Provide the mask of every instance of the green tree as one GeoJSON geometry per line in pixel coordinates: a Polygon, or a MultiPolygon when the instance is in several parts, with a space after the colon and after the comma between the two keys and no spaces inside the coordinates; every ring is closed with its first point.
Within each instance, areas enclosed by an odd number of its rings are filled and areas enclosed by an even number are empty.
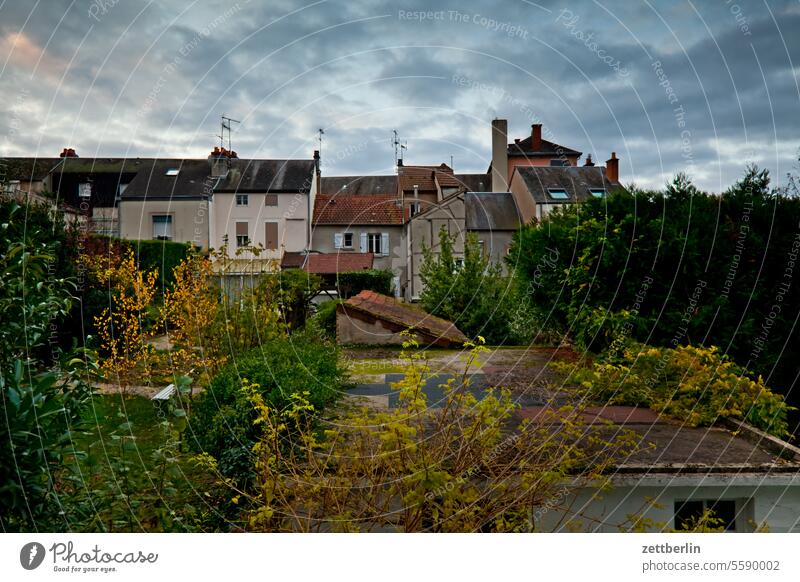
{"type": "Polygon", "coordinates": [[[510,325],[514,317],[514,309],[517,298],[516,286],[512,278],[504,276],[501,265],[492,263],[484,254],[475,234],[469,233],[464,242],[463,260],[457,263],[454,251],[454,240],[443,226],[439,233],[439,244],[436,254],[431,248],[423,247],[424,261],[419,271],[424,288],[420,297],[422,305],[429,313],[452,321],[466,334],[471,337],[483,336],[489,344],[515,343],[520,339],[511,332],[510,325]]]}

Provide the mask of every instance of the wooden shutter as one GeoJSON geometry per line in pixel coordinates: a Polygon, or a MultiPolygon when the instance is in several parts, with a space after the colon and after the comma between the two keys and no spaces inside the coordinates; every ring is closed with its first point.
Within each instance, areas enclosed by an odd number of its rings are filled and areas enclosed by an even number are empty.
{"type": "Polygon", "coordinates": [[[360,235],[360,252],[364,253],[367,252],[367,233],[365,232],[361,232],[360,235]]]}
{"type": "Polygon", "coordinates": [[[248,223],[246,222],[236,222],[236,236],[248,236],[248,223]]]}
{"type": "Polygon", "coordinates": [[[266,194],[265,199],[265,206],[277,206],[278,204],[278,195],[276,194],[266,194]]]}
{"type": "Polygon", "coordinates": [[[389,233],[381,233],[381,254],[386,256],[390,254],[389,243],[389,233]]]}
{"type": "Polygon", "coordinates": [[[265,248],[269,250],[276,250],[278,247],[278,222],[265,222],[265,248]]]}
{"type": "Polygon", "coordinates": [[[335,249],[339,249],[342,248],[343,244],[343,233],[335,233],[334,236],[334,245],[335,249]]]}

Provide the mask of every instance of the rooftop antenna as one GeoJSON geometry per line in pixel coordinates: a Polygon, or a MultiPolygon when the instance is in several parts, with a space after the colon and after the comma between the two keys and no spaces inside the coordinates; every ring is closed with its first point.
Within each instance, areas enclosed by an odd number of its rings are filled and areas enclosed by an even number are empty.
{"type": "Polygon", "coordinates": [[[397,165],[398,161],[402,163],[404,156],[404,152],[407,148],[407,141],[400,141],[397,130],[393,130],[393,135],[392,144],[394,147],[394,163],[397,165]]]}
{"type": "Polygon", "coordinates": [[[221,117],[221,133],[220,138],[221,142],[221,147],[224,147],[224,139],[225,131],[227,131],[228,141],[228,152],[232,151],[231,140],[231,123],[242,123],[239,121],[228,117],[223,113],[221,117]]]}
{"type": "Polygon", "coordinates": [[[319,142],[319,152],[320,158],[322,157],[322,153],[323,137],[325,134],[324,130],[320,127],[318,130],[318,138],[317,138],[319,142]]]}

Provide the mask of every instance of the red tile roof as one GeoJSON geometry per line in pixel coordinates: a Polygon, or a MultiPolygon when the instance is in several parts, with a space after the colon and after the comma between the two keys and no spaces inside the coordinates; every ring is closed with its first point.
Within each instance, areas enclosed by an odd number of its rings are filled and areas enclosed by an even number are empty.
{"type": "Polygon", "coordinates": [[[463,184],[455,177],[452,168],[443,163],[438,166],[400,166],[399,173],[400,189],[405,192],[413,191],[415,184],[421,192],[437,191],[437,180],[440,187],[446,188],[451,187],[458,187],[463,184]]]}
{"type": "Polygon", "coordinates": [[[373,265],[373,253],[342,253],[318,254],[310,254],[302,267],[306,272],[323,275],[357,271],[367,269],[371,269],[373,265]]]}
{"type": "Polygon", "coordinates": [[[412,328],[416,331],[434,338],[439,338],[447,342],[460,344],[468,340],[466,336],[451,322],[429,314],[422,310],[394,298],[373,292],[374,291],[365,290],[345,302],[346,309],[359,311],[380,320],[384,320],[407,329],[412,328]]]}
{"type": "Polygon", "coordinates": [[[313,224],[321,224],[340,225],[363,224],[396,225],[403,225],[403,211],[398,205],[398,201],[393,195],[342,195],[328,196],[318,195],[315,201],[313,224]]]}

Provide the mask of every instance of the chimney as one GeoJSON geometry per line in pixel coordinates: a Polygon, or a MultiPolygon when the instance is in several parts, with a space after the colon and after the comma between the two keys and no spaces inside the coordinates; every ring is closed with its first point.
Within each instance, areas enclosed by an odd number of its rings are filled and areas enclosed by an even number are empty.
{"type": "Polygon", "coordinates": [[[595,166],[595,163],[593,162],[592,155],[590,154],[588,154],[584,166],[588,167],[592,167],[595,166]]]}
{"type": "Polygon", "coordinates": [[[59,157],[62,158],[75,158],[79,157],[73,148],[64,148],[59,157]]]}
{"type": "Polygon", "coordinates": [[[619,181],[619,176],[618,159],[615,152],[612,152],[610,159],[606,161],[606,176],[609,181],[615,183],[619,181]]]}
{"type": "Polygon", "coordinates": [[[230,165],[230,159],[227,150],[216,145],[214,149],[211,153],[208,158],[211,168],[211,177],[222,177],[227,175],[230,165]]]}
{"type": "Polygon", "coordinates": [[[319,195],[321,192],[321,161],[320,154],[319,150],[313,150],[313,156],[315,172],[316,188],[315,195],[319,195]]]}
{"type": "Polygon", "coordinates": [[[508,177],[508,128],[507,120],[503,119],[494,119],[492,122],[492,168],[491,183],[493,192],[506,192],[509,190],[508,177]]]}
{"type": "Polygon", "coordinates": [[[541,132],[542,126],[541,124],[533,124],[531,127],[531,135],[532,151],[541,151],[542,147],[542,136],[541,132]]]}

